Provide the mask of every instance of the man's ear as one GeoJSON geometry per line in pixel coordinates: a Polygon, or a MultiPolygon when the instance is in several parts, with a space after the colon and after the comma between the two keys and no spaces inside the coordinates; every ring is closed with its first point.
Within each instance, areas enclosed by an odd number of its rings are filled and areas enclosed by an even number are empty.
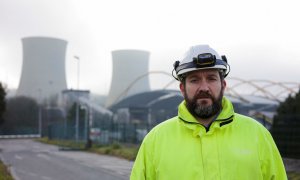
{"type": "Polygon", "coordinates": [[[179,84],[180,90],[182,95],[184,95],[185,88],[183,82],[180,82],[180,86],[179,84]]]}
{"type": "Polygon", "coordinates": [[[225,80],[222,81],[222,82],[224,89],[226,88],[227,84],[225,80]]]}

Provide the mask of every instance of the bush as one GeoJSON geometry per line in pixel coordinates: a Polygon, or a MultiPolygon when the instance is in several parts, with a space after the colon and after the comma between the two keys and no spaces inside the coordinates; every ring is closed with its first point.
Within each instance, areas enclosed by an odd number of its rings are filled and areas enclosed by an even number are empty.
{"type": "Polygon", "coordinates": [[[291,95],[283,102],[281,102],[277,110],[277,114],[274,118],[274,121],[273,126],[271,130],[272,135],[277,145],[279,150],[283,157],[293,158],[297,158],[300,159],[300,130],[299,132],[300,126],[300,89],[299,91],[295,96],[291,96],[291,95]]]}
{"type": "Polygon", "coordinates": [[[7,166],[4,165],[0,159],[0,179],[3,180],[13,180],[13,178],[10,173],[7,167],[7,166]]]}

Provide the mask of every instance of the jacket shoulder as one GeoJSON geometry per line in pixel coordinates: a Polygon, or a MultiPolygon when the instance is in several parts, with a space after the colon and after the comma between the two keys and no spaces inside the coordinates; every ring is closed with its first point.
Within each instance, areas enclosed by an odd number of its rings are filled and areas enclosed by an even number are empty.
{"type": "Polygon", "coordinates": [[[178,123],[178,116],[174,116],[176,117],[171,118],[160,123],[153,128],[149,133],[153,132],[154,133],[158,133],[160,131],[164,130],[164,131],[168,129],[173,129],[175,125],[176,126],[178,123]]]}
{"type": "Polygon", "coordinates": [[[151,129],[147,135],[145,136],[144,141],[149,141],[149,140],[154,138],[159,135],[168,134],[168,132],[174,131],[174,129],[179,126],[177,126],[179,122],[178,116],[176,116],[172,118],[164,121],[160,123],[151,129]]]}
{"type": "Polygon", "coordinates": [[[251,124],[255,126],[261,126],[263,125],[258,122],[258,121],[251,117],[236,113],[233,115],[235,116],[235,120],[239,122],[244,123],[251,124]]]}
{"type": "Polygon", "coordinates": [[[269,134],[269,131],[259,122],[253,118],[248,116],[242,115],[237,113],[236,112],[234,116],[235,121],[238,126],[238,127],[242,127],[253,130],[255,129],[256,131],[260,131],[261,133],[265,133],[269,134]]]}

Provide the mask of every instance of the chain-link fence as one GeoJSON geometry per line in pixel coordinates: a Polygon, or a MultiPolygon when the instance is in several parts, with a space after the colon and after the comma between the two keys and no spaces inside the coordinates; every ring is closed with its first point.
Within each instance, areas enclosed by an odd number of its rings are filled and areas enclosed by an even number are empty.
{"type": "MultiPolygon", "coordinates": [[[[41,136],[51,139],[55,139],[81,141],[91,141],[98,144],[109,144],[117,142],[124,143],[139,144],[147,133],[156,125],[164,120],[176,115],[176,112],[172,112],[152,111],[146,108],[133,108],[131,109],[124,109],[114,113],[113,115],[98,114],[94,112],[83,111],[85,113],[92,113],[88,115],[84,114],[79,117],[78,132],[78,140],[76,134],[76,129],[77,127],[75,118],[68,118],[58,113],[60,111],[48,110],[43,110],[42,113],[41,120],[35,118],[33,123],[30,126],[25,123],[19,122],[17,126],[7,127],[2,125],[0,128],[0,135],[18,135],[41,134],[41,136]]],[[[280,119],[273,120],[267,119],[265,115],[260,117],[256,114],[255,118],[269,129],[283,157],[300,158],[300,115],[295,114],[276,117],[280,119]],[[270,122],[273,121],[274,122],[270,128],[270,122]]]]}
{"type": "MultiPolygon", "coordinates": [[[[108,120],[101,120],[96,123],[90,127],[86,126],[87,123],[84,123],[84,120],[80,119],[79,124],[78,130],[79,134],[78,139],[81,141],[85,141],[89,139],[93,141],[93,143],[104,144],[108,144],[116,142],[129,143],[133,143],[135,144],[140,143],[151,128],[147,123],[140,123],[136,122],[130,123],[119,123],[108,120]]],[[[76,140],[76,126],[74,122],[70,121],[64,122],[58,122],[49,124],[47,128],[47,133],[43,134],[50,139],[52,139],[76,140]]]]}

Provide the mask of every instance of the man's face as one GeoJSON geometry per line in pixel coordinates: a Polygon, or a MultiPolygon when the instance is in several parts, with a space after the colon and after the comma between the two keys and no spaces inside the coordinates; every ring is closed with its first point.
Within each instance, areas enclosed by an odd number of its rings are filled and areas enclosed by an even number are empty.
{"type": "Polygon", "coordinates": [[[212,117],[218,113],[221,109],[221,104],[224,91],[226,86],[226,82],[220,78],[219,71],[215,69],[207,69],[205,70],[200,70],[191,72],[186,76],[184,84],[182,82],[180,85],[180,89],[186,101],[187,108],[195,117],[203,120],[208,119],[212,117]]]}

